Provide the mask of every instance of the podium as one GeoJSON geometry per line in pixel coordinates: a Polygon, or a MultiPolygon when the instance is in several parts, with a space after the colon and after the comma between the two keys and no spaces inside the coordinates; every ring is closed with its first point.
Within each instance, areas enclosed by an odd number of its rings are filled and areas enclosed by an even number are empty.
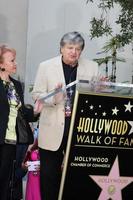
{"type": "Polygon", "coordinates": [[[77,84],[71,121],[65,158],[58,200],[84,200],[88,199],[95,200],[133,200],[133,123],[133,84],[107,83],[103,84],[99,83],[89,83],[82,81],[77,84]]]}

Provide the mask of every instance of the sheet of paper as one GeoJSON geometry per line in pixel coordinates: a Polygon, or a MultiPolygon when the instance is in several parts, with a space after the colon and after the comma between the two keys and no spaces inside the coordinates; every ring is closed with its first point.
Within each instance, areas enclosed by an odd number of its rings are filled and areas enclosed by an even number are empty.
{"type": "Polygon", "coordinates": [[[40,161],[27,161],[28,169],[28,171],[39,171],[37,170],[40,166],[40,161]]]}

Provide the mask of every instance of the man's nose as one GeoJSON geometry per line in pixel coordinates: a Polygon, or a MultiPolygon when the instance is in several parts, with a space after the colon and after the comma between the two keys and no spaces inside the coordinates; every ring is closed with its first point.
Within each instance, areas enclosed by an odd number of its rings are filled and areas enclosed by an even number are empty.
{"type": "Polygon", "coordinates": [[[72,51],[73,54],[77,54],[75,53],[77,52],[75,48],[73,48],[72,51]]]}

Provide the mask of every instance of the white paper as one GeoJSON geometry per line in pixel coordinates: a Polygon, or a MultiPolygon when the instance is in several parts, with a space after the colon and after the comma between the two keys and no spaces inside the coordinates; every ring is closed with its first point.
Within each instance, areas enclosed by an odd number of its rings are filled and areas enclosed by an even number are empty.
{"type": "Polygon", "coordinates": [[[40,161],[27,161],[28,169],[28,171],[39,171],[36,169],[40,168],[40,161]]]}

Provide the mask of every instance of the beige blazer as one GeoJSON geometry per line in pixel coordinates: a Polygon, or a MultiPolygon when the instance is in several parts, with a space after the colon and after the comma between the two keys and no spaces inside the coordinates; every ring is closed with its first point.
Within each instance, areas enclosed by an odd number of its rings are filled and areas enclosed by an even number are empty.
{"type": "MultiPolygon", "coordinates": [[[[65,118],[64,111],[64,101],[61,102],[55,105],[54,104],[53,97],[51,97],[45,101],[44,107],[40,115],[39,129],[38,144],[40,148],[55,151],[58,149],[61,143],[63,137],[64,127],[65,118]]],[[[64,84],[65,86],[65,81],[62,64],[61,57],[62,56],[59,56],[40,63],[35,80],[35,82],[32,94],[34,100],[38,98],[42,93],[45,94],[54,89],[56,85],[60,82],[64,84]]],[[[78,63],[77,74],[77,79],[80,80],[90,80],[92,76],[97,76],[98,72],[98,67],[97,63],[83,58],[80,58],[78,63]]]]}

